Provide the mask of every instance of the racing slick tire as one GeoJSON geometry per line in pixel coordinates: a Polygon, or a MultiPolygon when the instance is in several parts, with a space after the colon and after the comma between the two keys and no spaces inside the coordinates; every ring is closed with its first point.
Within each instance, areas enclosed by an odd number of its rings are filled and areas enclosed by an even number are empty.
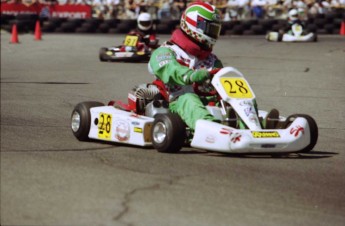
{"type": "Polygon", "coordinates": [[[88,141],[89,139],[88,135],[90,130],[91,121],[91,117],[90,108],[94,107],[103,106],[104,106],[104,104],[99,102],[90,101],[88,102],[84,102],[77,104],[72,112],[71,117],[71,128],[74,135],[79,141],[88,141]]]}
{"type": "Polygon", "coordinates": [[[168,113],[166,114],[157,114],[153,123],[151,131],[152,140],[153,146],[158,152],[169,153],[175,153],[179,152],[185,143],[186,133],[186,125],[178,115],[173,113],[168,113]]]}
{"type": "Polygon", "coordinates": [[[311,116],[304,114],[292,114],[294,115],[290,115],[286,120],[286,124],[284,128],[287,128],[297,117],[301,117],[306,119],[308,123],[310,131],[310,144],[301,150],[297,151],[299,153],[306,153],[311,151],[315,146],[317,142],[318,138],[318,127],[316,121],[311,116]]]}
{"type": "Polygon", "coordinates": [[[101,49],[100,47],[99,53],[99,57],[100,61],[104,62],[108,60],[104,58],[104,55],[106,55],[107,48],[103,47],[101,49]]]}

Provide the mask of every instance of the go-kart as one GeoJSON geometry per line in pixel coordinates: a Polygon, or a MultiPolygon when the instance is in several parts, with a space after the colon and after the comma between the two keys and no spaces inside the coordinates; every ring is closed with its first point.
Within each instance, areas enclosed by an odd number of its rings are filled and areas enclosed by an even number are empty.
{"type": "Polygon", "coordinates": [[[110,47],[104,47],[100,48],[99,53],[99,57],[100,61],[111,61],[116,62],[114,61],[133,62],[146,62],[150,59],[151,53],[153,49],[158,47],[158,39],[154,45],[147,46],[144,42],[139,44],[140,39],[139,35],[131,34],[127,34],[122,45],[110,47]]]}
{"type": "Polygon", "coordinates": [[[217,121],[198,120],[194,131],[188,128],[178,115],[170,112],[166,93],[159,83],[143,84],[136,87],[128,93],[128,104],[118,101],[110,101],[107,106],[99,102],[82,102],[76,105],[71,115],[71,127],[74,135],[79,141],[97,140],[141,146],[152,146],[160,152],[174,153],[179,151],[186,145],[203,150],[227,153],[275,153],[308,152],[312,150],[317,143],[318,135],[318,128],[316,122],[311,116],[304,114],[294,114],[287,117],[279,116],[276,109],[270,112],[257,109],[255,95],[248,82],[239,71],[231,67],[225,67],[214,74],[212,80],[208,83],[213,91],[205,92],[198,84],[194,87],[196,92],[202,95],[208,95],[217,96],[217,104],[208,105],[207,108],[217,121]]]}
{"type": "Polygon", "coordinates": [[[305,32],[305,31],[302,25],[298,23],[292,25],[290,30],[287,32],[281,32],[283,31],[277,32],[268,32],[266,36],[267,41],[284,42],[316,42],[317,40],[317,34],[313,32],[308,32],[310,33],[305,32]]]}

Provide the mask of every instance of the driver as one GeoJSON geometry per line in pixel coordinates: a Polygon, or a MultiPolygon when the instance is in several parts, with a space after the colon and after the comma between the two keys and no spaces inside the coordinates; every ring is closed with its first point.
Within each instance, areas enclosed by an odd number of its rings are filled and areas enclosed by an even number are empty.
{"type": "Polygon", "coordinates": [[[169,108],[172,112],[177,113],[182,119],[191,129],[195,130],[196,121],[200,119],[215,121],[215,119],[205,107],[205,98],[198,96],[193,90],[192,83],[202,83],[208,79],[221,68],[223,67],[222,62],[211,52],[220,34],[221,26],[220,15],[215,6],[202,2],[196,2],[189,5],[183,13],[180,22],[180,27],[173,32],[170,40],[165,42],[157,49],[153,52],[148,65],[149,72],[155,75],[158,81],[162,83],[168,94],[169,108]]]}
{"type": "Polygon", "coordinates": [[[288,13],[288,23],[285,29],[284,28],[284,32],[286,32],[290,34],[292,34],[292,26],[296,24],[298,24],[302,26],[302,28],[304,28],[304,24],[300,18],[300,12],[296,9],[292,8],[294,9],[290,9],[290,11],[288,13]]]}
{"type": "MultiPolygon", "coordinates": [[[[150,14],[148,13],[142,13],[138,16],[137,21],[137,28],[129,32],[128,35],[132,35],[139,36],[139,39],[136,48],[139,51],[144,51],[145,47],[152,48],[157,48],[159,40],[157,38],[155,31],[153,27],[153,21],[150,14]]],[[[125,50],[129,51],[131,50],[127,49],[125,50]]]]}

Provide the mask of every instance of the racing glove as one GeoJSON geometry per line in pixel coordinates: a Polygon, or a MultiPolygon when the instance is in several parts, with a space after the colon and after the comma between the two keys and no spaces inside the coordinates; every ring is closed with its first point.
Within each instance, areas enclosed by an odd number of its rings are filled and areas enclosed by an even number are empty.
{"type": "Polygon", "coordinates": [[[209,71],[202,69],[201,70],[197,70],[192,73],[190,77],[190,81],[192,82],[201,83],[209,78],[210,78],[210,74],[209,71]]]}

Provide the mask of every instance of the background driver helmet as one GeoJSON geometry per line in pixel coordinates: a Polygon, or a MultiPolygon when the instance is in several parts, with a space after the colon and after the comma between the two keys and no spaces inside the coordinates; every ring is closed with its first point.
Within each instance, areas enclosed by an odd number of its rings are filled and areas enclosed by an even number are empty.
{"type": "Polygon", "coordinates": [[[297,9],[291,9],[288,13],[288,17],[290,21],[294,21],[298,19],[299,17],[299,13],[297,9]]]}
{"type": "Polygon", "coordinates": [[[153,22],[150,14],[148,13],[141,13],[138,17],[137,22],[138,28],[141,30],[146,31],[152,28],[153,22]]]}
{"type": "Polygon", "coordinates": [[[221,24],[220,15],[218,11],[214,6],[207,3],[201,2],[196,2],[198,3],[193,3],[189,5],[183,13],[181,19],[180,26],[181,30],[185,32],[188,36],[194,40],[199,44],[203,45],[211,49],[216,42],[220,34],[221,28],[221,24]]]}

